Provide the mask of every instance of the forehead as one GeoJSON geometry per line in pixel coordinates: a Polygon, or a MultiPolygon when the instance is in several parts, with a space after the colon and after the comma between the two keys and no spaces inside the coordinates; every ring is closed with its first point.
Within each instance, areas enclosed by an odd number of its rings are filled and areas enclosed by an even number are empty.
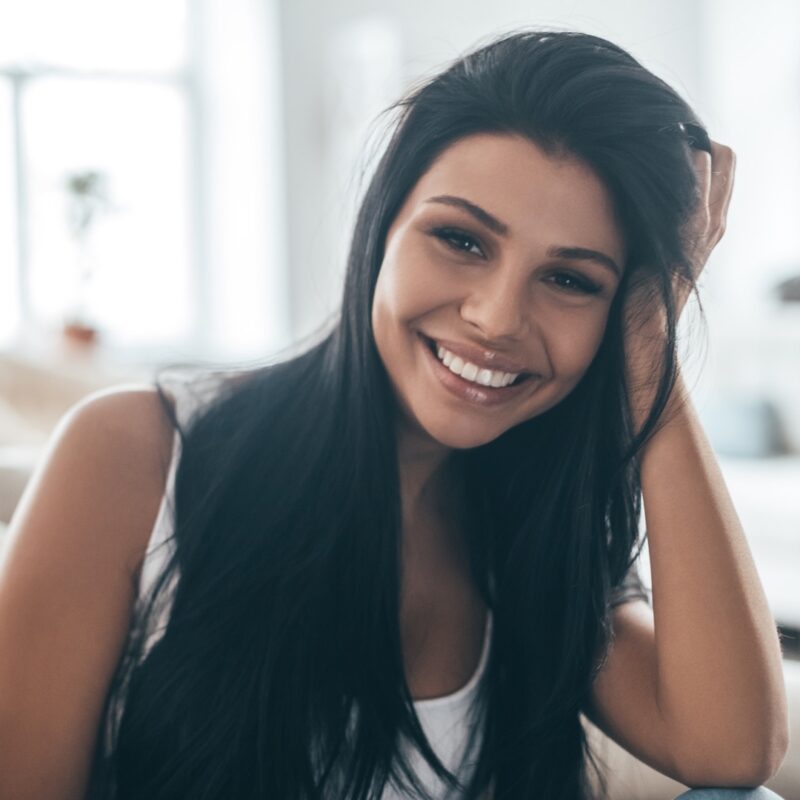
{"type": "Polygon", "coordinates": [[[444,207],[426,202],[429,198],[444,194],[460,196],[479,206],[509,226],[509,236],[547,247],[553,244],[572,247],[587,247],[608,253],[620,263],[624,262],[624,241],[611,196],[603,183],[590,167],[575,157],[549,157],[531,140],[513,134],[476,134],[456,141],[441,153],[415,185],[404,210],[409,214],[422,213],[444,207]]]}

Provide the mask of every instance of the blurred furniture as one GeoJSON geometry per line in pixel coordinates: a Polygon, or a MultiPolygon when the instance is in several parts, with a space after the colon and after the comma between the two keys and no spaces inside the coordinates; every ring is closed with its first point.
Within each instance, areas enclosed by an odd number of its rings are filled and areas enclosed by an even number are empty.
{"type": "Polygon", "coordinates": [[[800,629],[800,589],[797,584],[800,577],[800,454],[765,458],[720,458],[719,462],[727,485],[743,527],[776,621],[788,628],[800,629]]]}
{"type": "Polygon", "coordinates": [[[791,440],[779,409],[769,398],[760,395],[748,396],[727,394],[704,406],[701,422],[717,456],[745,458],[764,458],[791,454],[793,450],[791,440]]]}

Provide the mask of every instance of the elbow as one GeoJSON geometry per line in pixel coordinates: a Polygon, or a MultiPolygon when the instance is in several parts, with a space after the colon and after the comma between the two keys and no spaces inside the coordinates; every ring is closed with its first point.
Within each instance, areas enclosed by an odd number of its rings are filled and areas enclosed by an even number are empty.
{"type": "Polygon", "coordinates": [[[762,756],[760,764],[754,774],[760,783],[754,785],[759,785],[769,780],[777,773],[784,761],[788,752],[790,740],[788,716],[781,724],[775,726],[774,736],[762,756]]]}
{"type": "Polygon", "coordinates": [[[756,766],[755,775],[762,784],[770,779],[777,773],[786,757],[790,744],[790,725],[787,703],[779,704],[780,709],[773,722],[768,728],[761,749],[761,760],[756,766]]]}
{"type": "MultiPolygon", "coordinates": [[[[730,747],[713,757],[706,750],[705,757],[701,757],[683,760],[680,766],[680,780],[691,788],[714,787],[758,787],[770,780],[779,770],[788,752],[790,740],[788,718],[787,716],[769,728],[768,732],[757,741],[751,741],[745,751],[730,747]]],[[[695,755],[700,756],[701,751],[697,750],[695,755]]]]}

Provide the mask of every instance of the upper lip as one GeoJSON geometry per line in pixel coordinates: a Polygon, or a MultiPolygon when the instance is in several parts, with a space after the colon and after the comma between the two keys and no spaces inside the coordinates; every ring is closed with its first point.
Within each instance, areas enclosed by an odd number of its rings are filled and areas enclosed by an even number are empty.
{"type": "Polygon", "coordinates": [[[529,372],[521,363],[510,360],[496,351],[484,348],[470,343],[453,341],[435,337],[426,337],[437,345],[441,346],[467,361],[479,367],[491,370],[503,371],[510,373],[520,373],[529,372]]]}

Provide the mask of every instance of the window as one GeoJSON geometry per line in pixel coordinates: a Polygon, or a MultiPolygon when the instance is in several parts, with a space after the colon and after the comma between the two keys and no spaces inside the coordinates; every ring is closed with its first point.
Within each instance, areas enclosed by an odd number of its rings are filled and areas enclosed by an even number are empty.
{"type": "Polygon", "coordinates": [[[190,322],[190,223],[186,155],[189,136],[188,75],[182,70],[186,59],[186,10],[184,2],[103,3],[84,0],[67,4],[40,2],[5,5],[0,12],[0,101],[5,107],[6,129],[0,130],[0,156],[7,167],[0,172],[0,208],[8,251],[3,254],[2,293],[5,298],[0,336],[7,341],[19,326],[55,328],[80,303],[86,320],[95,322],[110,339],[125,342],[177,339],[187,335],[190,322]],[[107,202],[95,204],[93,215],[76,229],[76,187],[87,174],[102,182],[107,202]],[[81,289],[81,277],[91,277],[81,289]]]}
{"type": "Polygon", "coordinates": [[[103,342],[116,354],[156,361],[176,357],[255,358],[288,343],[289,320],[283,209],[284,201],[283,148],[280,133],[280,66],[276,1],[250,0],[198,3],[187,0],[28,0],[0,6],[0,345],[7,345],[21,332],[59,329],[70,312],[79,310],[100,329],[103,342]]]}
{"type": "Polygon", "coordinates": [[[19,307],[19,273],[17,248],[16,183],[16,170],[14,160],[13,94],[7,82],[0,82],[0,341],[8,341],[20,324],[19,307]]]}
{"type": "Polygon", "coordinates": [[[177,342],[189,336],[192,323],[191,256],[192,228],[188,158],[192,135],[190,97],[191,76],[187,69],[187,8],[184,0],[113,3],[84,0],[67,4],[43,1],[4,5],[0,11],[0,98],[7,126],[0,130],[1,179],[0,200],[3,251],[1,336],[7,341],[19,326],[53,329],[61,325],[66,315],[79,311],[114,344],[137,346],[153,342],[177,342]],[[92,212],[77,220],[86,211],[86,179],[95,180],[92,212]]]}
{"type": "Polygon", "coordinates": [[[70,294],[80,282],[82,270],[92,272],[85,299],[86,313],[103,330],[126,342],[177,340],[187,333],[190,323],[189,227],[186,154],[187,118],[186,100],[180,87],[154,82],[50,77],[37,79],[26,89],[22,114],[24,119],[29,246],[28,271],[31,311],[35,320],[52,321],[71,306],[70,294]],[[89,230],[80,237],[71,231],[68,184],[93,174],[108,184],[105,205],[96,211],[89,230]]]}

